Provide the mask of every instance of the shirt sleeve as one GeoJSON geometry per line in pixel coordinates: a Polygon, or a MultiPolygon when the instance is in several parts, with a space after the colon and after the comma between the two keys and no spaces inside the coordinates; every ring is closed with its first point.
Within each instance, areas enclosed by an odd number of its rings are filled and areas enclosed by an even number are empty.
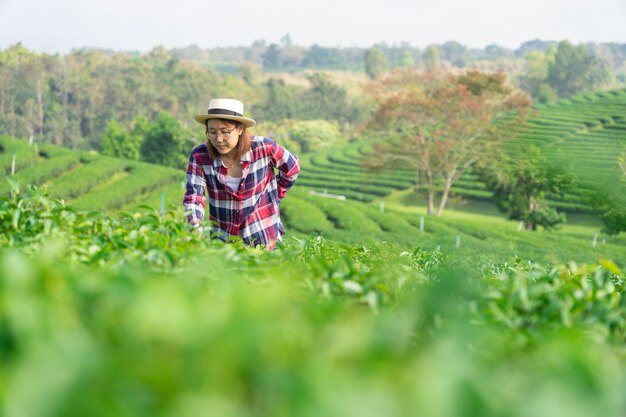
{"type": "Polygon", "coordinates": [[[278,197],[281,201],[285,196],[289,189],[293,186],[300,171],[300,161],[296,156],[272,140],[271,159],[273,164],[278,169],[277,186],[278,197]]]}
{"type": "Polygon", "coordinates": [[[190,157],[186,177],[186,189],[183,201],[183,205],[187,214],[187,218],[190,224],[197,225],[203,220],[205,215],[206,199],[205,195],[206,185],[206,181],[202,167],[202,166],[196,159],[193,152],[190,157]]]}

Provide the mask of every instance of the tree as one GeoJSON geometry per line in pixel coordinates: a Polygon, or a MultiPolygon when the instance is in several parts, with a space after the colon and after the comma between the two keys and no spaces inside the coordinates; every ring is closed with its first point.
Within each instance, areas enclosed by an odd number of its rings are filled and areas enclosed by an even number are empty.
{"type": "Polygon", "coordinates": [[[413,56],[409,51],[403,51],[401,55],[400,62],[400,66],[403,67],[412,67],[416,64],[415,63],[413,56]]]}
{"type": "Polygon", "coordinates": [[[322,47],[314,43],[305,53],[301,65],[307,68],[339,68],[342,64],[342,60],[341,51],[337,48],[322,47]]]}
{"type": "Polygon", "coordinates": [[[443,59],[450,62],[455,66],[460,68],[467,66],[470,60],[470,55],[467,47],[455,41],[448,41],[443,43],[440,48],[443,59]]]}
{"type": "Polygon", "coordinates": [[[428,71],[433,71],[438,70],[441,66],[441,59],[439,49],[434,45],[429,45],[425,50],[422,55],[422,59],[424,67],[428,71]]]}
{"type": "Polygon", "coordinates": [[[524,57],[525,63],[524,73],[519,80],[521,88],[530,93],[533,98],[543,103],[556,100],[557,98],[556,94],[547,82],[549,68],[554,61],[556,53],[556,47],[550,47],[547,52],[539,51],[531,51],[524,57]]]}
{"type": "Polygon", "coordinates": [[[180,168],[184,168],[187,159],[188,149],[185,148],[186,142],[185,133],[177,120],[171,114],[164,112],[159,112],[154,121],[147,125],[141,149],[142,160],[153,163],[180,168]]]}
{"type": "Polygon", "coordinates": [[[325,120],[311,120],[307,121],[302,121],[295,123],[291,130],[290,138],[298,143],[302,152],[309,152],[324,149],[331,148],[337,145],[341,140],[341,135],[337,123],[332,123],[325,120]]]}
{"type": "Polygon", "coordinates": [[[534,51],[547,52],[549,49],[557,46],[557,42],[553,41],[545,41],[537,39],[527,41],[523,43],[516,49],[515,54],[520,57],[526,56],[530,52],[534,51]]]}
{"type": "Polygon", "coordinates": [[[469,168],[481,158],[486,157],[506,140],[511,126],[520,122],[530,105],[528,97],[514,89],[508,82],[504,73],[484,73],[473,71],[460,74],[441,72],[420,73],[413,70],[398,70],[390,76],[372,85],[370,91],[378,106],[373,119],[372,133],[382,131],[390,135],[390,140],[376,146],[375,166],[384,167],[408,166],[416,171],[416,177],[422,177],[427,194],[428,214],[434,214],[435,196],[438,190],[442,190],[436,215],[441,215],[446,204],[452,184],[469,168]]]}
{"type": "Polygon", "coordinates": [[[368,49],[365,53],[365,70],[368,76],[372,79],[378,79],[381,75],[388,67],[388,62],[386,57],[384,53],[381,49],[375,47],[368,49]]]}
{"type": "MultiPolygon", "coordinates": [[[[601,210],[600,218],[604,224],[603,231],[610,235],[615,235],[626,230],[626,198],[622,197],[618,194],[601,194],[596,196],[599,202],[595,206],[601,210]]],[[[622,185],[620,188],[622,193],[626,193],[626,186],[622,185]]]]}
{"type": "Polygon", "coordinates": [[[549,84],[556,92],[559,97],[568,97],[577,93],[594,89],[603,83],[608,79],[608,74],[600,60],[591,55],[584,45],[576,46],[567,41],[563,41],[559,43],[554,60],[549,66],[547,80],[549,84]]]}
{"type": "Polygon", "coordinates": [[[122,158],[134,160],[140,159],[140,150],[142,143],[142,137],[134,132],[131,133],[113,119],[111,119],[107,125],[104,132],[101,143],[101,154],[122,158]]]}
{"type": "Polygon", "coordinates": [[[245,62],[239,66],[239,74],[244,81],[249,84],[254,84],[260,79],[262,75],[262,71],[261,67],[257,64],[250,62],[245,62]]]}
{"type": "Polygon", "coordinates": [[[488,44],[484,49],[484,53],[488,58],[492,59],[496,59],[513,56],[513,54],[511,50],[504,48],[496,44],[488,44]]]}
{"type": "Polygon", "coordinates": [[[262,57],[262,65],[264,70],[269,70],[276,69],[280,67],[281,51],[278,45],[274,43],[272,43],[265,52],[262,57]]]}
{"type": "Polygon", "coordinates": [[[286,46],[292,45],[292,42],[291,37],[289,33],[286,33],[280,40],[281,45],[286,46]]]}
{"type": "Polygon", "coordinates": [[[254,113],[260,120],[271,120],[275,121],[283,119],[295,118],[301,113],[302,105],[301,95],[303,88],[299,86],[287,85],[282,79],[274,78],[269,78],[264,85],[266,97],[262,102],[254,106],[254,113]]]}
{"type": "Polygon", "coordinates": [[[604,224],[603,231],[610,235],[614,235],[626,230],[626,151],[618,157],[617,164],[619,169],[616,175],[610,174],[597,183],[596,188],[589,193],[589,203],[597,209],[600,213],[600,218],[604,224]]]}
{"type": "Polygon", "coordinates": [[[517,155],[514,159],[502,154],[498,161],[493,160],[485,167],[479,170],[480,176],[485,183],[488,190],[492,191],[499,210],[507,215],[509,219],[523,222],[527,230],[536,230],[539,225],[549,230],[566,221],[566,215],[547,205],[546,195],[563,195],[565,191],[575,186],[575,182],[572,175],[557,167],[541,154],[539,148],[531,146],[525,150],[524,155],[517,155]]]}
{"type": "Polygon", "coordinates": [[[310,119],[322,119],[342,121],[347,119],[350,107],[347,98],[347,91],[342,87],[334,83],[327,74],[317,72],[307,76],[308,81],[311,83],[311,88],[304,93],[302,97],[304,111],[301,118],[310,119]]]}

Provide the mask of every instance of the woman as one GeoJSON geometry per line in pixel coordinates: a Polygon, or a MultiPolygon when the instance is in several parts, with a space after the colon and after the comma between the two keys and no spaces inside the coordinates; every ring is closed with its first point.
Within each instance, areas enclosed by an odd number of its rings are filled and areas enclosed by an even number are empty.
{"type": "Polygon", "coordinates": [[[292,154],[272,140],[261,136],[251,136],[246,130],[256,124],[255,120],[243,116],[243,102],[231,99],[214,99],[209,102],[208,113],[195,115],[194,119],[205,126],[207,141],[192,150],[189,160],[186,189],[183,203],[191,226],[198,227],[205,217],[206,198],[209,203],[209,215],[214,233],[223,240],[238,236],[247,244],[264,246],[272,250],[285,232],[280,219],[279,204],[294,183],[299,172],[300,163],[296,156],[292,154]]]}

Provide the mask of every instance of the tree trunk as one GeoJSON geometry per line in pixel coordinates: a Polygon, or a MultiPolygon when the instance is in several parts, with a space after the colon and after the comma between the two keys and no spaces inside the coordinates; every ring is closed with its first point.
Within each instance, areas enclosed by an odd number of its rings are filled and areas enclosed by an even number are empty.
{"type": "Polygon", "coordinates": [[[531,222],[525,222],[525,230],[530,231],[535,231],[537,230],[537,226],[535,223],[531,222]]]}
{"type": "Polygon", "coordinates": [[[448,198],[452,183],[452,176],[448,176],[446,179],[444,187],[443,192],[438,209],[437,214],[437,216],[441,216],[442,213],[447,203],[448,198]]]}
{"type": "Polygon", "coordinates": [[[37,108],[38,106],[37,128],[37,132],[40,138],[43,137],[44,118],[43,97],[41,78],[38,78],[36,84],[37,108]]]}
{"type": "Polygon", "coordinates": [[[427,214],[430,215],[434,214],[434,192],[435,194],[433,183],[433,179],[430,171],[426,170],[425,173],[426,180],[427,196],[427,214]]]}
{"type": "MultiPolygon", "coordinates": [[[[526,220],[525,223],[525,229],[528,231],[535,231],[537,228],[537,224],[532,221],[526,220]]],[[[531,212],[535,211],[538,207],[538,206],[535,202],[533,197],[530,197],[529,208],[529,212],[531,212]]]]}
{"type": "Polygon", "coordinates": [[[427,214],[429,215],[433,215],[434,213],[434,190],[431,188],[429,188],[428,191],[428,201],[427,214]]]}

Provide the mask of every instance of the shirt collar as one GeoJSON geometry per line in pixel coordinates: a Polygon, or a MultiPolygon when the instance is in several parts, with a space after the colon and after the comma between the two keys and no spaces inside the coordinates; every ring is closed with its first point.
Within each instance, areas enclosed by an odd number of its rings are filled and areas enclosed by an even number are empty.
{"type": "MultiPolygon", "coordinates": [[[[252,150],[248,150],[240,159],[241,162],[250,162],[251,160],[252,150]]],[[[216,170],[217,169],[222,165],[222,159],[219,157],[213,160],[213,166],[216,170]]]]}

